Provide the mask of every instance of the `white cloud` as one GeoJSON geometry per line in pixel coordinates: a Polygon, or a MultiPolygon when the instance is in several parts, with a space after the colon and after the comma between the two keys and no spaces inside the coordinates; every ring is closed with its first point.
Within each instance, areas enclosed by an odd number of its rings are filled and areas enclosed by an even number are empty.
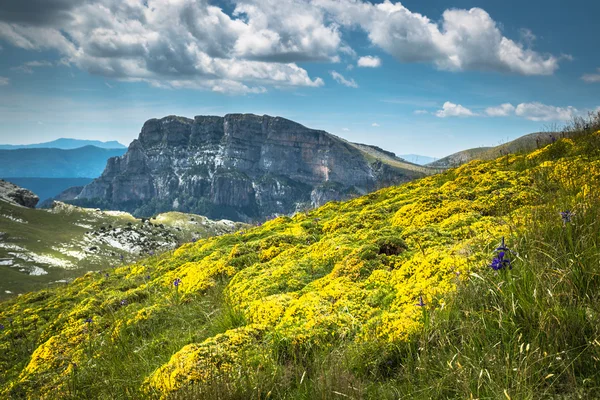
{"type": "Polygon", "coordinates": [[[329,12],[339,24],[350,27],[357,26],[367,32],[369,40],[392,55],[401,62],[418,62],[433,63],[440,69],[456,71],[475,70],[510,72],[525,75],[551,75],[558,67],[559,58],[538,53],[522,44],[503,36],[497,24],[486,11],[480,8],[465,9],[449,9],[444,12],[440,23],[432,21],[426,16],[410,11],[399,2],[393,3],[389,0],[376,4],[355,0],[345,2],[337,0],[312,0],[329,12]]]}
{"type": "Polygon", "coordinates": [[[504,103],[499,106],[495,107],[490,107],[485,110],[485,112],[488,116],[495,117],[505,117],[511,115],[515,112],[515,108],[512,104],[508,103],[504,103]]]}
{"type": "Polygon", "coordinates": [[[589,83],[600,83],[600,68],[599,68],[596,73],[589,74],[585,74],[582,76],[582,80],[589,83]]]}
{"type": "MultiPolygon", "coordinates": [[[[317,87],[323,85],[322,79],[310,76],[298,63],[309,61],[340,62],[356,57],[355,51],[344,41],[343,32],[356,28],[366,33],[369,41],[402,62],[420,62],[433,64],[440,69],[456,71],[477,70],[508,72],[526,75],[548,75],[554,72],[562,58],[540,53],[531,49],[534,35],[529,30],[522,34],[522,43],[504,37],[497,23],[481,8],[445,10],[439,23],[389,0],[376,4],[363,0],[232,0],[233,11],[228,13],[208,0],[99,0],[92,2],[85,0],[58,0],[42,2],[38,0],[22,0],[18,2],[0,2],[0,39],[27,50],[57,50],[65,64],[72,65],[93,74],[115,79],[146,82],[159,87],[189,87],[219,91],[231,89],[239,93],[263,92],[268,87],[317,87]]],[[[377,57],[360,57],[357,65],[375,67],[381,63],[377,57]]]]}
{"type": "Polygon", "coordinates": [[[335,71],[331,71],[330,73],[333,79],[339,83],[345,86],[353,88],[358,88],[358,84],[354,81],[354,79],[347,80],[344,76],[339,73],[335,71]]]}
{"type": "Polygon", "coordinates": [[[547,105],[537,102],[531,103],[521,103],[516,108],[516,115],[532,121],[564,121],[569,120],[580,113],[576,108],[569,106],[565,108],[547,105]]]}
{"type": "Polygon", "coordinates": [[[381,60],[379,57],[373,56],[363,56],[358,59],[357,65],[360,67],[367,67],[376,68],[381,66],[381,60]]]}
{"type": "Polygon", "coordinates": [[[379,127],[381,126],[377,123],[375,122],[370,125],[373,127],[379,127]]]}
{"type": "Polygon", "coordinates": [[[53,63],[49,61],[30,61],[16,67],[12,67],[11,70],[13,70],[21,72],[30,74],[33,73],[33,68],[49,67],[53,66],[53,63]]]}
{"type": "Polygon", "coordinates": [[[66,62],[94,74],[121,80],[144,81],[159,87],[185,87],[241,93],[265,92],[265,86],[322,86],[323,80],[309,77],[306,70],[298,66],[297,62],[314,60],[334,62],[339,59],[338,52],[349,52],[342,40],[337,24],[326,21],[323,11],[301,0],[238,0],[231,16],[220,8],[210,5],[208,0],[185,0],[169,1],[161,0],[133,1],[101,0],[94,2],[80,1],[60,2],[60,10],[55,10],[59,5],[55,2],[44,3],[41,11],[31,5],[35,15],[25,13],[27,4],[19,5],[23,10],[11,20],[0,4],[0,38],[18,47],[31,50],[57,49],[66,62]]]}
{"type": "Polygon", "coordinates": [[[1,77],[0,75],[0,86],[4,86],[9,84],[10,81],[9,78],[5,77],[1,77]]]}
{"type": "Polygon", "coordinates": [[[450,102],[445,102],[441,110],[438,110],[435,114],[438,118],[453,117],[470,117],[478,115],[467,108],[459,104],[455,104],[450,102]]]}
{"type": "Polygon", "coordinates": [[[342,128],[342,131],[347,132],[351,130],[348,128],[342,128]]]}
{"type": "Polygon", "coordinates": [[[426,110],[415,110],[413,113],[416,115],[423,115],[428,114],[430,113],[426,110]]]}

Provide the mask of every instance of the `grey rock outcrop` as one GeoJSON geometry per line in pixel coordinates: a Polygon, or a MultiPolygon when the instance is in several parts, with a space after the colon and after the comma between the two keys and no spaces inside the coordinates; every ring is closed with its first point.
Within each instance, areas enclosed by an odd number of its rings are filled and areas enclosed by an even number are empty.
{"type": "Polygon", "coordinates": [[[193,119],[174,116],[150,120],[145,123],[137,140],[133,141],[125,155],[109,159],[103,175],[85,187],[75,201],[83,204],[131,211],[138,215],[148,215],[172,209],[203,214],[211,218],[227,218],[240,221],[259,220],[274,214],[287,214],[303,208],[318,206],[330,200],[339,200],[421,177],[424,173],[403,168],[374,158],[347,141],[323,131],[310,129],[284,118],[246,114],[230,114],[223,117],[209,116],[198,116],[193,119]]]}
{"type": "Polygon", "coordinates": [[[39,197],[29,190],[25,189],[6,181],[0,179],[0,200],[3,200],[12,204],[18,205],[29,208],[35,208],[39,201],[39,197]]]}

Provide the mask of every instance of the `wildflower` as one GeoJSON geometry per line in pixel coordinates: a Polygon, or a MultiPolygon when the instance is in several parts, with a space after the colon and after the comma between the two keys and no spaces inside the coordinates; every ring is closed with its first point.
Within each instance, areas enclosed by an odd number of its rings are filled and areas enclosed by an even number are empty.
{"type": "Polygon", "coordinates": [[[502,251],[498,253],[498,254],[492,261],[490,265],[491,268],[497,271],[498,270],[505,269],[503,268],[507,267],[512,270],[511,261],[509,258],[505,258],[506,253],[502,251]]]}
{"type": "Polygon", "coordinates": [[[177,287],[182,283],[181,279],[180,278],[176,278],[173,283],[174,286],[177,287]]]}
{"type": "Polygon", "coordinates": [[[108,278],[109,276],[109,274],[107,273],[105,273],[105,277],[108,278]]]}
{"type": "Polygon", "coordinates": [[[422,295],[420,295],[419,298],[419,303],[415,304],[416,306],[420,307],[424,307],[425,305],[425,304],[423,300],[422,295]]]}
{"type": "Polygon", "coordinates": [[[5,329],[5,326],[2,324],[0,324],[0,331],[5,329]]]}
{"type": "Polygon", "coordinates": [[[121,306],[123,306],[127,305],[127,300],[124,299],[120,301],[121,306]]]}
{"type": "Polygon", "coordinates": [[[124,260],[124,256],[122,255],[120,255],[120,260],[123,261],[124,260]]]}
{"type": "Polygon", "coordinates": [[[154,256],[154,254],[155,254],[153,250],[150,250],[149,253],[150,256],[154,256]]]}
{"type": "Polygon", "coordinates": [[[146,277],[147,280],[150,280],[151,278],[150,274],[149,276],[148,274],[146,277]]]}
{"type": "Polygon", "coordinates": [[[89,317],[85,319],[85,323],[88,323],[89,324],[93,322],[93,319],[90,317],[89,317]]]}
{"type": "Polygon", "coordinates": [[[502,237],[501,243],[499,247],[494,250],[496,251],[498,251],[505,252],[510,250],[506,247],[504,237],[502,237]]]}
{"type": "Polygon", "coordinates": [[[565,210],[560,212],[561,218],[562,218],[563,226],[567,225],[566,224],[571,222],[572,218],[574,215],[574,213],[569,210],[565,210]]]}

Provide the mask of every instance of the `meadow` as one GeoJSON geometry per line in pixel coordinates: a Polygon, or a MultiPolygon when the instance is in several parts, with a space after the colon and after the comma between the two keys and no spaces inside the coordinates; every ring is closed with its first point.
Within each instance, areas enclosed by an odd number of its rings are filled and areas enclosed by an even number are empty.
{"type": "Polygon", "coordinates": [[[553,143],[528,153],[509,154],[490,161],[474,161],[442,173],[344,202],[332,202],[314,210],[276,219],[237,233],[201,240],[133,264],[89,273],[63,287],[29,293],[0,304],[0,397],[19,399],[337,399],[466,399],[556,399],[600,397],[600,195],[600,114],[571,124],[553,143]]]}

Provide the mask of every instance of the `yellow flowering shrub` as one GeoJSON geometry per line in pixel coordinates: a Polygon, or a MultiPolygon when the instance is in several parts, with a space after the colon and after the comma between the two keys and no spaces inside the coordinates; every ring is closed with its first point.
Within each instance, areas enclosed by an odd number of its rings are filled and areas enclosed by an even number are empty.
{"type": "MultiPolygon", "coordinates": [[[[187,327],[192,342],[162,360],[143,385],[146,392],[166,396],[194,382],[205,382],[223,374],[235,373],[246,362],[262,363],[256,356],[267,342],[281,341],[292,347],[327,347],[339,339],[357,343],[377,341],[395,343],[407,340],[422,326],[424,310],[443,306],[446,298],[471,271],[486,267],[492,251],[500,241],[525,228],[541,197],[540,193],[561,188],[570,192],[575,202],[598,195],[600,184],[600,155],[585,152],[589,142],[561,140],[527,155],[512,155],[489,161],[474,161],[455,169],[400,186],[387,188],[346,202],[331,202],[318,209],[271,220],[246,232],[220,236],[185,245],[171,253],[158,256],[142,264],[117,268],[105,274],[88,274],[60,290],[31,293],[8,303],[0,311],[0,320],[10,319],[36,340],[35,350],[28,354],[22,367],[9,367],[4,354],[0,354],[0,397],[7,398],[14,392],[44,394],[63,384],[73,369],[68,364],[84,358],[90,337],[98,337],[95,357],[102,357],[116,341],[136,335],[153,335],[153,328],[176,316],[178,307],[202,302],[216,287],[229,307],[241,315],[234,328],[205,338],[202,324],[211,322],[212,314],[192,316],[187,327]],[[94,317],[94,335],[85,333],[84,319],[94,317]]],[[[0,331],[0,348],[12,354],[6,343],[13,328],[0,331]]]]}

